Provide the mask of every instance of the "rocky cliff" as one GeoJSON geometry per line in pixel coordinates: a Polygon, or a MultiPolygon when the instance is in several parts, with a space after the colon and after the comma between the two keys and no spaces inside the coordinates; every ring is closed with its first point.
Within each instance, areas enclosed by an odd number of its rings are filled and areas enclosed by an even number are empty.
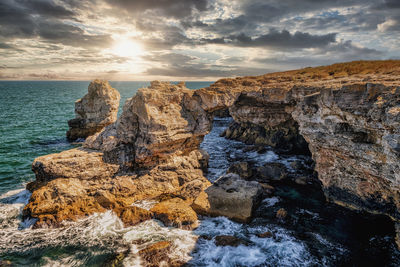
{"type": "Polygon", "coordinates": [[[76,118],[68,121],[69,129],[66,135],[69,140],[75,140],[79,138],[85,138],[102,130],[106,126],[116,121],[120,99],[120,95],[118,91],[110,86],[107,81],[95,80],[88,86],[88,93],[82,98],[75,102],[75,108],[76,118]]]}
{"type": "MultiPolygon", "coordinates": [[[[24,214],[39,219],[34,226],[57,225],[64,220],[73,220],[86,215],[112,209],[127,222],[140,221],[135,216],[141,216],[143,210],[131,212],[131,205],[136,201],[151,199],[165,195],[177,197],[184,201],[173,201],[165,204],[172,210],[173,205],[191,210],[190,205],[199,192],[206,188],[209,184],[203,173],[207,165],[208,155],[199,149],[199,145],[211,126],[211,119],[193,95],[194,91],[187,89],[184,84],[172,85],[168,83],[153,82],[149,88],[140,89],[134,97],[127,101],[120,117],[115,123],[109,125],[100,132],[88,138],[83,147],[37,158],[31,166],[36,175],[36,181],[27,186],[33,193],[29,203],[24,210],[24,214]],[[129,211],[129,216],[125,215],[129,211]]],[[[163,209],[159,208],[149,217],[166,218],[170,224],[182,225],[182,216],[177,216],[177,211],[174,218],[179,222],[171,223],[170,216],[156,215],[163,209]]],[[[193,225],[197,218],[192,216],[192,221],[185,220],[184,225],[193,225]]]]}
{"type": "Polygon", "coordinates": [[[312,154],[324,192],[328,199],[342,205],[366,211],[388,215],[395,221],[400,221],[399,161],[400,61],[375,61],[338,64],[326,67],[312,68],[260,76],[220,80],[209,87],[198,90],[188,90],[183,84],[175,85],[153,81],[149,88],[140,89],[134,97],[127,101],[119,119],[87,139],[83,147],[53,155],[44,156],[35,160],[33,167],[37,180],[28,186],[33,192],[30,202],[25,208],[25,215],[39,218],[37,225],[60,223],[65,219],[72,219],[106,209],[112,209],[127,221],[139,221],[147,216],[145,212],[131,211],[133,202],[150,198],[162,201],[148,217],[160,218],[168,224],[195,228],[192,206],[200,213],[235,217],[227,207],[218,190],[226,189],[230,198],[232,192],[236,192],[236,203],[246,203],[247,208],[240,220],[247,220],[259,195],[259,185],[253,185],[254,194],[230,188],[232,183],[241,184],[234,175],[225,177],[205,191],[210,184],[203,174],[207,164],[207,156],[198,146],[211,128],[213,113],[228,109],[235,122],[225,132],[226,137],[241,140],[248,143],[271,146],[286,153],[312,154]],[[224,188],[218,185],[223,180],[224,188]],[[181,210],[189,211],[182,215],[181,210]]]}

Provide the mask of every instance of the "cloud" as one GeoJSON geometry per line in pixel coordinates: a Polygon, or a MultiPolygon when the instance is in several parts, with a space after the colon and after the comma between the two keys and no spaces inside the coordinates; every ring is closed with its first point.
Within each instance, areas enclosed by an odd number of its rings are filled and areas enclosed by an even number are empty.
{"type": "Polygon", "coordinates": [[[263,68],[243,68],[233,67],[229,68],[222,66],[213,66],[205,64],[195,64],[191,65],[171,66],[162,68],[158,67],[151,68],[142,74],[151,75],[173,77],[180,77],[199,78],[212,77],[216,78],[223,77],[242,76],[253,75],[260,75],[271,71],[271,69],[263,68]]]}
{"type": "Polygon", "coordinates": [[[336,33],[331,33],[324,35],[313,35],[309,33],[300,32],[298,31],[293,34],[286,30],[278,31],[272,28],[268,33],[260,36],[254,37],[247,36],[246,34],[242,34],[230,36],[223,38],[219,38],[207,40],[208,39],[203,39],[204,42],[218,44],[228,44],[236,46],[247,47],[265,47],[269,48],[290,49],[297,49],[318,47],[322,47],[327,45],[336,41],[336,33]]]}
{"type": "Polygon", "coordinates": [[[110,35],[104,34],[88,34],[80,27],[65,23],[62,19],[68,18],[74,20],[75,13],[56,3],[50,0],[47,1],[43,0],[34,1],[24,0],[5,0],[0,3],[0,35],[4,38],[12,39],[19,38],[31,38],[33,39],[38,37],[47,42],[85,48],[106,47],[110,46],[112,42],[110,35]]]}
{"type": "Polygon", "coordinates": [[[80,28],[75,26],[63,23],[58,21],[48,20],[44,20],[38,23],[37,34],[42,39],[52,43],[60,43],[66,45],[78,47],[92,48],[101,47],[109,47],[112,45],[113,41],[110,35],[90,35],[80,28]]]}
{"type": "Polygon", "coordinates": [[[186,17],[191,15],[195,10],[199,11],[203,11],[207,10],[208,6],[208,0],[133,0],[135,1],[127,0],[106,0],[111,5],[127,12],[135,14],[142,13],[148,11],[152,11],[157,14],[169,17],[180,18],[186,17]]]}
{"type": "Polygon", "coordinates": [[[75,13],[71,10],[66,9],[64,6],[56,4],[54,1],[50,0],[34,0],[36,1],[28,0],[16,0],[15,2],[21,6],[25,9],[29,10],[30,15],[31,14],[37,14],[42,15],[48,17],[65,18],[69,18],[75,15],[75,13]]]}
{"type": "Polygon", "coordinates": [[[10,78],[14,73],[28,77],[36,70],[44,79],[47,74],[65,76],[64,71],[76,76],[114,74],[119,77],[140,73],[140,79],[145,79],[146,75],[168,77],[217,77],[260,74],[271,71],[295,68],[299,66],[312,66],[357,59],[375,59],[400,56],[397,33],[400,29],[399,0],[301,0],[121,0],[0,0],[0,59],[4,66],[12,66],[16,69],[3,69],[10,78]],[[143,48],[140,58],[121,57],[111,53],[112,47],[119,38],[131,38],[143,48]]]}
{"type": "Polygon", "coordinates": [[[196,57],[181,54],[175,53],[153,53],[153,54],[142,57],[143,59],[154,62],[161,62],[169,64],[174,64],[178,65],[187,63],[196,59],[196,57]]]}

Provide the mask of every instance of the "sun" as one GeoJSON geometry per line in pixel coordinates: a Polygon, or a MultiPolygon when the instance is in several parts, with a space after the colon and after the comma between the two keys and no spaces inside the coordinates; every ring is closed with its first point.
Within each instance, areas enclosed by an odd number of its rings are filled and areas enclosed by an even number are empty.
{"type": "Polygon", "coordinates": [[[142,47],[138,43],[134,41],[129,38],[124,38],[115,41],[115,45],[111,48],[111,52],[116,55],[119,56],[124,57],[128,57],[132,59],[134,59],[142,55],[143,53],[142,47]]]}

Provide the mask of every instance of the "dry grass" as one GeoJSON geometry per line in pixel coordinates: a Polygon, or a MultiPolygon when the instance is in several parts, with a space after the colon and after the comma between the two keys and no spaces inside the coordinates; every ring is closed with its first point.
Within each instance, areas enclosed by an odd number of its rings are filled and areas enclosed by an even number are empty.
{"type": "Polygon", "coordinates": [[[400,83],[400,60],[381,60],[379,61],[355,61],[343,63],[339,63],[327,66],[313,67],[309,67],[301,69],[281,72],[270,73],[259,76],[254,76],[240,77],[232,79],[227,78],[219,80],[215,83],[215,86],[226,86],[233,87],[242,86],[246,87],[257,86],[263,87],[282,86],[291,86],[295,84],[326,83],[341,83],[363,81],[369,81],[373,82],[378,81],[400,83]]]}

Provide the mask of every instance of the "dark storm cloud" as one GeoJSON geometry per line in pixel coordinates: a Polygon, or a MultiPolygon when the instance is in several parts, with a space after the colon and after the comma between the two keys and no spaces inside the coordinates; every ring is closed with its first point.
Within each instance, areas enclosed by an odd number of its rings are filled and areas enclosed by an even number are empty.
{"type": "Polygon", "coordinates": [[[135,14],[140,13],[151,10],[152,11],[157,11],[159,14],[170,17],[181,18],[191,15],[194,10],[203,11],[207,10],[208,6],[208,0],[133,0],[135,1],[127,0],[105,0],[111,5],[116,6],[122,9],[135,14]]]}
{"type": "Polygon", "coordinates": [[[264,47],[284,49],[298,49],[307,48],[322,47],[327,45],[336,41],[336,33],[331,33],[324,35],[313,35],[309,33],[297,32],[293,34],[286,30],[278,31],[272,28],[268,33],[257,37],[250,37],[243,33],[235,36],[231,36],[224,38],[220,38],[208,40],[202,40],[209,43],[222,44],[227,44],[244,47],[264,47]]]}
{"type": "Polygon", "coordinates": [[[59,22],[60,21],[45,20],[38,23],[37,34],[42,39],[52,43],[58,43],[71,46],[80,47],[90,48],[101,47],[109,47],[112,43],[112,39],[110,35],[89,35],[84,32],[81,28],[71,25],[59,22]]]}
{"type": "Polygon", "coordinates": [[[29,13],[33,14],[37,14],[49,17],[64,18],[71,18],[69,17],[76,15],[73,11],[66,9],[64,6],[58,5],[53,1],[51,0],[16,0],[15,2],[19,5],[24,9],[29,10],[29,13]]]}
{"type": "Polygon", "coordinates": [[[275,65],[279,66],[283,69],[307,67],[308,66],[329,65],[341,61],[345,61],[364,60],[378,58],[385,54],[381,51],[374,49],[367,48],[355,46],[351,41],[345,41],[341,42],[335,43],[308,53],[308,55],[294,56],[279,56],[281,57],[274,56],[270,57],[258,58],[254,59],[254,62],[266,64],[271,65],[275,65]]]}
{"type": "Polygon", "coordinates": [[[37,1],[21,0],[5,0],[0,3],[0,35],[4,38],[12,39],[15,38],[40,38],[47,42],[79,47],[83,47],[87,48],[94,47],[109,47],[113,41],[109,35],[89,35],[79,27],[69,24],[64,23],[61,19],[70,18],[73,22],[75,13],[62,6],[58,5],[53,1],[49,1],[41,0],[37,1]]]}
{"type": "Polygon", "coordinates": [[[287,0],[283,1],[269,0],[256,0],[248,1],[236,1],[239,5],[239,14],[234,17],[230,17],[226,19],[217,19],[213,22],[204,23],[200,21],[183,21],[183,27],[194,27],[201,28],[206,31],[211,31],[222,35],[235,34],[246,31],[248,33],[252,33],[258,31],[262,31],[264,24],[279,22],[280,19],[284,19],[294,15],[301,16],[305,12],[319,12],[331,8],[351,7],[353,5],[357,5],[368,6],[372,3],[376,3],[376,0],[349,0],[345,1],[339,0],[287,0]]]}

